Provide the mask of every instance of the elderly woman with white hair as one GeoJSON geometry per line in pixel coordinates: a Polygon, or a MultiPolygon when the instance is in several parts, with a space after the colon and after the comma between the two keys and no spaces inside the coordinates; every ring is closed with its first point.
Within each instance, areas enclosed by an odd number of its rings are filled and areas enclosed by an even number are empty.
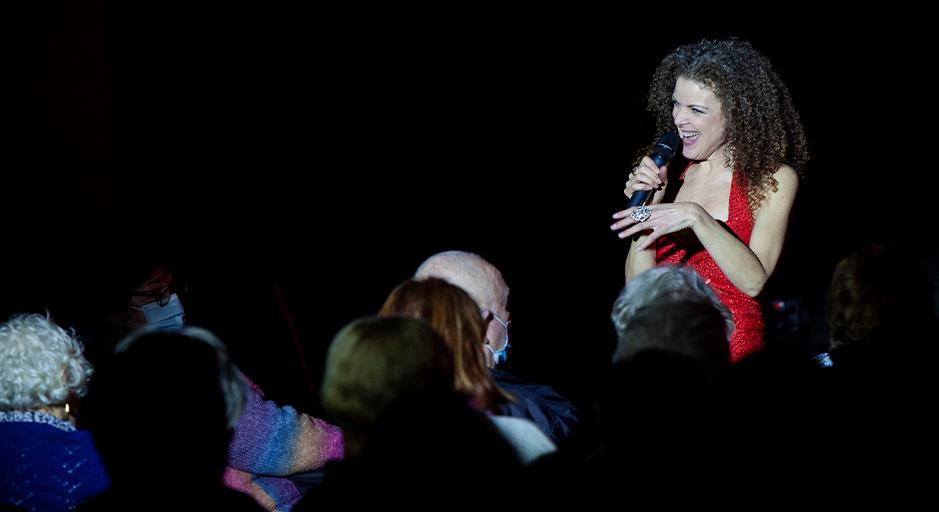
{"type": "Polygon", "coordinates": [[[73,334],[66,331],[42,314],[15,315],[0,326],[0,504],[11,505],[27,510],[59,511],[73,509],[85,499],[106,489],[110,483],[88,432],[75,429],[70,419],[70,402],[85,394],[87,382],[93,369],[83,355],[83,347],[73,334]]]}

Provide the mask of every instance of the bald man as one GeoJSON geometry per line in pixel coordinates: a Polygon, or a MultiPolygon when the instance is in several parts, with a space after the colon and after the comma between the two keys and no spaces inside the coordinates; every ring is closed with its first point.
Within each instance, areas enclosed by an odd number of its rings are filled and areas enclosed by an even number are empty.
{"type": "Polygon", "coordinates": [[[510,314],[507,308],[510,290],[498,269],[480,256],[476,254],[462,251],[447,251],[430,256],[417,270],[414,277],[418,279],[433,277],[443,279],[463,289],[476,301],[487,324],[486,346],[491,356],[487,361],[491,368],[507,360],[507,350],[510,345],[509,332],[510,314]]]}
{"type": "Polygon", "coordinates": [[[503,415],[526,418],[534,422],[557,444],[567,438],[579,420],[579,413],[569,401],[547,386],[527,382],[495,367],[505,361],[510,343],[509,326],[511,322],[508,304],[510,290],[499,269],[477,254],[463,251],[445,251],[431,256],[421,264],[415,273],[414,279],[422,279],[433,277],[445,280],[463,289],[475,300],[487,324],[485,346],[488,350],[487,362],[493,378],[500,387],[510,393],[516,398],[515,402],[504,405],[500,411],[503,415]]]}

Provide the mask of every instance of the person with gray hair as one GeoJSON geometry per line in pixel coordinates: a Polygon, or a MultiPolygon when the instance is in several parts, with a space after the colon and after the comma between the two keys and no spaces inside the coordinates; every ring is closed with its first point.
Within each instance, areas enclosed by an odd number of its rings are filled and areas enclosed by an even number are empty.
{"type": "Polygon", "coordinates": [[[669,473],[669,482],[696,485],[706,481],[712,487],[707,462],[721,456],[727,445],[726,429],[722,413],[722,390],[731,365],[730,333],[733,328],[730,314],[701,276],[690,267],[666,265],[641,272],[631,279],[615,301],[611,318],[619,336],[612,362],[598,390],[596,405],[598,442],[593,458],[586,463],[590,472],[600,477],[589,483],[595,492],[617,491],[624,481],[637,482],[637,492],[662,495],[661,474],[669,473]]]}
{"type": "Polygon", "coordinates": [[[507,349],[511,346],[509,326],[511,321],[508,305],[510,289],[499,270],[480,255],[464,251],[451,250],[435,254],[426,259],[417,269],[414,276],[416,280],[431,278],[441,279],[461,288],[476,302],[487,325],[486,337],[482,350],[486,350],[487,362],[492,378],[500,388],[516,398],[508,402],[500,406],[499,415],[531,419],[556,445],[568,438],[580,420],[580,414],[573,404],[549,386],[528,382],[496,367],[507,359],[507,349]]]}
{"type": "Polygon", "coordinates": [[[93,370],[83,354],[83,346],[72,333],[66,331],[43,314],[14,315],[0,326],[0,505],[9,505],[34,510],[71,510],[90,496],[104,491],[110,484],[89,432],[75,429],[73,416],[76,399],[84,395],[93,370]]]}
{"type": "Polygon", "coordinates": [[[625,286],[614,303],[611,319],[617,332],[618,340],[613,359],[615,363],[647,349],[658,349],[691,357],[699,361],[726,365],[729,361],[728,345],[734,326],[731,314],[718,298],[716,294],[696,271],[686,266],[664,265],[647,270],[638,275],[625,286]]]}
{"type": "Polygon", "coordinates": [[[726,320],[728,340],[734,329],[732,317],[729,311],[721,302],[715,293],[698,273],[689,267],[673,265],[663,265],[648,270],[638,275],[624,287],[615,302],[611,316],[618,336],[622,336],[625,326],[637,310],[656,300],[663,298],[674,300],[682,299],[709,302],[717,308],[726,320]]]}

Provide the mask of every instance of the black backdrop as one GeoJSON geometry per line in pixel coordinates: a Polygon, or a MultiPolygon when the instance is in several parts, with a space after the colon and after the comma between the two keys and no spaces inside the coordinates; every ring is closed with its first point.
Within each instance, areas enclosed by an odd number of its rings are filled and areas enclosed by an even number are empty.
{"type": "Polygon", "coordinates": [[[862,13],[824,20],[797,13],[737,21],[717,18],[718,12],[656,14],[555,10],[349,9],[345,12],[257,5],[242,7],[205,3],[104,3],[23,5],[4,15],[3,217],[4,313],[48,309],[56,318],[71,319],[101,278],[101,248],[127,247],[128,257],[150,245],[163,247],[188,269],[204,323],[225,333],[244,367],[275,397],[314,408],[273,291],[279,285],[309,360],[315,389],[328,340],[347,320],[376,311],[387,292],[432,252],[454,248],[477,251],[502,268],[511,288],[515,350],[511,362],[517,372],[554,385],[584,404],[612,342],[607,312],[622,282],[623,244],[609,232],[610,214],[622,207],[621,182],[637,148],[654,137],[642,98],[655,63],[676,45],[705,37],[742,36],[769,55],[790,87],[810,139],[813,159],[798,201],[787,250],[765,298],[801,298],[808,321],[790,341],[810,348],[825,342],[821,305],[832,267],[848,251],[869,240],[901,240],[935,261],[931,139],[937,120],[930,43],[916,20],[893,20],[862,13]]]}

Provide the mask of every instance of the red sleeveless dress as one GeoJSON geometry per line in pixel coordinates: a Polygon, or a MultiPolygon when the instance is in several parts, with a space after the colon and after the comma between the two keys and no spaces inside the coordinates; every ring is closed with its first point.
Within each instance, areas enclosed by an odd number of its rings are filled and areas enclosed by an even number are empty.
{"type": "MultiPolygon", "coordinates": [[[[710,255],[703,247],[689,228],[663,237],[657,241],[656,262],[660,265],[664,264],[687,265],[696,270],[707,282],[732,314],[735,328],[730,340],[731,361],[735,363],[747,355],[762,349],[764,324],[760,305],[756,300],[737,289],[727,278],[710,255]]],[[[753,227],[753,220],[749,210],[746,178],[735,173],[732,178],[726,227],[745,244],[749,245],[753,227]]],[[[687,167],[680,177],[683,182],[687,167]]]]}

